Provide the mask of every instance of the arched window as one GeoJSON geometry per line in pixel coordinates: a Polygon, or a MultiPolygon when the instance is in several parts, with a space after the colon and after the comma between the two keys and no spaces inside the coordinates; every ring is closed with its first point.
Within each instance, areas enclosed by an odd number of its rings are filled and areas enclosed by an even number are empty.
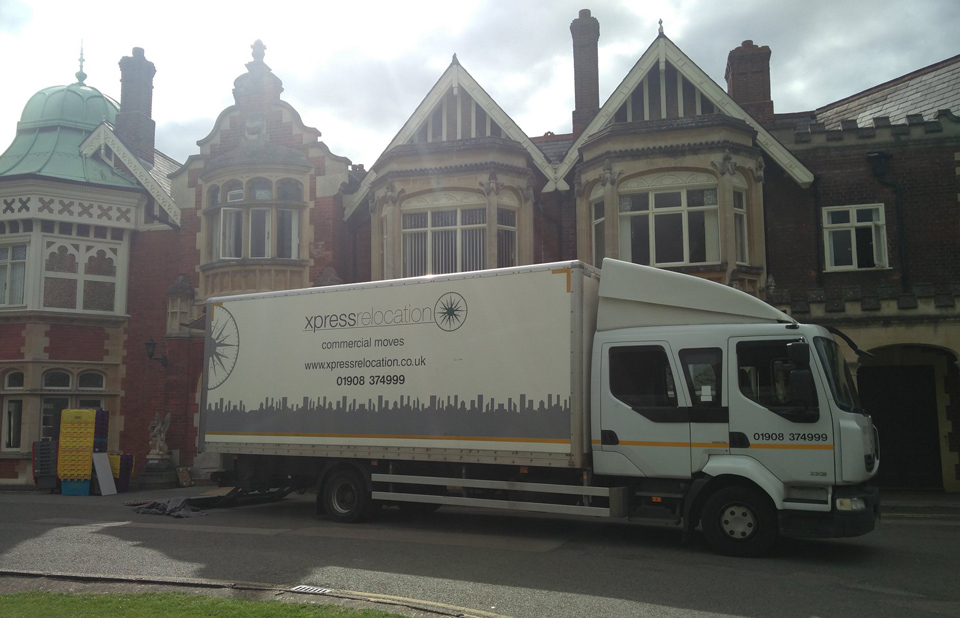
{"type": "Polygon", "coordinates": [[[223,183],[222,193],[225,198],[226,203],[239,202],[244,201],[243,185],[239,180],[233,179],[223,183]]]}
{"type": "Polygon", "coordinates": [[[24,373],[21,371],[11,371],[6,374],[4,381],[4,385],[5,389],[20,389],[24,388],[24,373]]]}
{"type": "Polygon", "coordinates": [[[78,379],[78,388],[82,390],[104,390],[105,378],[103,374],[93,371],[86,371],[79,374],[78,379]]]}
{"type": "Polygon", "coordinates": [[[265,178],[254,178],[247,183],[247,201],[268,201],[272,199],[272,185],[271,181],[265,178]]]}
{"type": "Polygon", "coordinates": [[[282,201],[303,202],[303,184],[296,180],[291,178],[285,178],[278,181],[277,186],[277,200],[282,201]]]}
{"type": "Polygon", "coordinates": [[[43,373],[43,389],[68,389],[71,385],[71,378],[70,374],[64,371],[56,370],[51,370],[43,373]]]}

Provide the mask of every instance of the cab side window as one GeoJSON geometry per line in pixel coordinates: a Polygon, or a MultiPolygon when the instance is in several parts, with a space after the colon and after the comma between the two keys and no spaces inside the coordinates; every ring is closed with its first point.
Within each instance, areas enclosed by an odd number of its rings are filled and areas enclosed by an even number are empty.
{"type": "Polygon", "coordinates": [[[705,348],[703,349],[686,349],[679,352],[681,364],[693,407],[708,408],[722,407],[722,350],[718,348],[705,348]]]}
{"type": "Polygon", "coordinates": [[[677,394],[667,353],[661,346],[622,346],[609,349],[610,383],[611,393],[618,399],[632,407],[678,407],[677,394]]]}
{"type": "Polygon", "coordinates": [[[781,408],[791,405],[790,396],[790,373],[793,368],[787,350],[787,345],[792,340],[779,340],[775,341],[743,342],[737,343],[738,382],[740,391],[743,395],[761,405],[776,412],[781,408]]]}

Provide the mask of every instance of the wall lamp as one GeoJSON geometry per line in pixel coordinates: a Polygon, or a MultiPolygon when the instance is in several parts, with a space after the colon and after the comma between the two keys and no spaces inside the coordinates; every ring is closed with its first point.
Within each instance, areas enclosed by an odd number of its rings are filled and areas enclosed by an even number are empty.
{"type": "Polygon", "coordinates": [[[144,343],[147,359],[159,362],[165,369],[168,363],[166,355],[154,358],[157,344],[151,337],[148,341],[144,343]]]}

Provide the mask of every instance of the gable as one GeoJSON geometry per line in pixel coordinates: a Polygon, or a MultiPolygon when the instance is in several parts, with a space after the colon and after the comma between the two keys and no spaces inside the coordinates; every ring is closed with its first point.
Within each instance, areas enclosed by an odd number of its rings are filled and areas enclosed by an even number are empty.
{"type": "MultiPolygon", "coordinates": [[[[169,192],[169,181],[164,177],[162,185],[143,164],[121,141],[114,133],[110,126],[105,123],[101,123],[80,146],[81,155],[88,158],[93,158],[102,150],[108,148],[123,164],[163,210],[176,226],[180,226],[180,211],[175,204],[169,192]]],[[[164,156],[160,161],[161,165],[154,165],[162,170],[177,164],[164,156]]]]}
{"type": "MultiPolygon", "coordinates": [[[[510,140],[518,143],[528,154],[537,168],[548,178],[553,178],[554,171],[544,154],[460,64],[454,55],[453,61],[384,151],[378,158],[378,163],[393,149],[403,145],[479,139],[492,137],[510,140]]],[[[377,177],[377,163],[375,163],[345,208],[344,219],[348,219],[360,203],[365,200],[371,185],[377,177]]]]}
{"type": "Polygon", "coordinates": [[[568,185],[562,180],[577,162],[581,145],[594,134],[611,124],[686,117],[711,114],[721,114],[742,120],[757,132],[756,143],[801,186],[806,187],[812,183],[813,175],[781,144],[731,98],[728,94],[694,63],[662,33],[646,51],[600,109],[598,113],[574,143],[557,170],[556,185],[549,184],[543,190],[564,189],[568,185]]]}

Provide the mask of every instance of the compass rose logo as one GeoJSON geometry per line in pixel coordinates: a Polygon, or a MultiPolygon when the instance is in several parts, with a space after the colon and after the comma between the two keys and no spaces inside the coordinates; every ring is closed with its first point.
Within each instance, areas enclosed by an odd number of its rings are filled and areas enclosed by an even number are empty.
{"type": "Polygon", "coordinates": [[[230,375],[237,361],[239,350],[239,333],[237,324],[231,313],[221,305],[216,304],[211,308],[212,314],[209,338],[207,342],[208,349],[207,370],[208,368],[207,388],[211,390],[221,385],[230,375]]]}
{"type": "Polygon", "coordinates": [[[466,319],[467,315],[467,305],[465,300],[460,294],[453,292],[448,292],[440,297],[435,306],[434,311],[435,320],[438,326],[444,331],[451,332],[460,328],[466,319]]]}

